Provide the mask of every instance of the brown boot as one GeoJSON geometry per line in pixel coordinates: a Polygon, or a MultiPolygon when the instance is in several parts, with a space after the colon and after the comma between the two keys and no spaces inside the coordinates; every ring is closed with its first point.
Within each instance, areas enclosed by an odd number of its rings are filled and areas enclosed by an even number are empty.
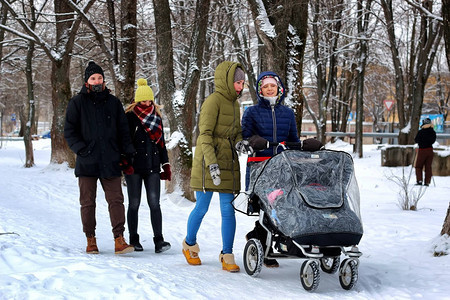
{"type": "Polygon", "coordinates": [[[195,245],[191,246],[186,243],[184,239],[182,244],[183,248],[182,251],[187,261],[190,265],[201,265],[201,261],[198,255],[199,251],[200,251],[199,246],[197,243],[195,245]]]}
{"type": "Polygon", "coordinates": [[[222,264],[223,271],[224,270],[234,273],[232,272],[239,272],[240,270],[239,266],[237,266],[234,259],[234,255],[232,253],[230,254],[226,254],[220,253],[219,258],[219,259],[222,264]]]}
{"type": "Polygon", "coordinates": [[[98,254],[99,252],[96,242],[96,240],[95,236],[91,236],[93,237],[87,237],[87,242],[86,253],[91,254],[98,254]]]}
{"type": "Polygon", "coordinates": [[[122,254],[129,253],[134,251],[134,247],[127,244],[123,236],[117,236],[119,237],[115,238],[115,254],[122,254]]]}

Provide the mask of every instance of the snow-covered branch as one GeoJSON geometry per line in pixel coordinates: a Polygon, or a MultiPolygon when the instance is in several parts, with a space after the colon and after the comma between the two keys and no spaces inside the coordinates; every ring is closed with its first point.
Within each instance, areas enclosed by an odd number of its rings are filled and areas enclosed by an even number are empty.
{"type": "Polygon", "coordinates": [[[408,0],[406,0],[406,2],[415,8],[421,11],[422,15],[426,16],[427,18],[434,19],[440,22],[443,22],[443,18],[441,16],[434,14],[428,10],[424,7],[419,4],[419,2],[408,0]]]}

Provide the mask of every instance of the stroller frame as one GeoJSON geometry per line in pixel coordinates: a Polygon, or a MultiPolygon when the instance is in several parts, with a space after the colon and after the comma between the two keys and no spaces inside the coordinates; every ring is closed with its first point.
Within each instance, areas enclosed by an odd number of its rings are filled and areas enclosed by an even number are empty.
{"type": "Polygon", "coordinates": [[[304,289],[308,291],[313,291],[318,288],[320,280],[320,268],[324,273],[333,274],[339,271],[338,275],[340,284],[343,289],[348,290],[352,289],[358,280],[358,275],[359,257],[363,255],[359,250],[356,244],[344,243],[340,245],[326,244],[328,245],[317,245],[299,242],[294,238],[283,234],[270,220],[269,214],[265,212],[259,204],[259,200],[258,195],[255,200],[252,195],[247,194],[248,204],[252,205],[257,204],[250,211],[247,207],[247,212],[237,210],[248,215],[259,215],[258,223],[265,232],[265,236],[262,235],[257,238],[249,238],[244,249],[243,257],[244,267],[248,275],[257,277],[261,271],[264,259],[305,259],[301,266],[300,273],[300,280],[304,289]],[[345,255],[341,263],[341,255],[345,255]],[[256,199],[258,203],[254,203],[256,199]]]}
{"type": "Polygon", "coordinates": [[[248,240],[243,254],[244,267],[248,275],[255,277],[259,276],[265,258],[272,259],[306,259],[301,266],[300,274],[300,278],[303,288],[308,291],[313,291],[318,288],[320,281],[320,274],[319,269],[329,274],[335,274],[339,269],[339,280],[342,288],[348,290],[352,289],[358,280],[358,274],[359,258],[362,254],[356,245],[349,246],[349,251],[343,246],[327,246],[301,245],[294,240],[279,233],[275,233],[265,225],[264,218],[268,215],[262,210],[260,210],[258,222],[267,233],[264,246],[261,240],[254,238],[248,240]],[[290,239],[292,243],[301,252],[297,254],[281,253],[277,247],[276,239],[290,239]],[[326,255],[322,250],[328,250],[334,253],[334,255],[326,255]],[[342,253],[346,258],[340,263],[340,258],[342,253]],[[274,247],[278,252],[271,251],[274,247]]]}

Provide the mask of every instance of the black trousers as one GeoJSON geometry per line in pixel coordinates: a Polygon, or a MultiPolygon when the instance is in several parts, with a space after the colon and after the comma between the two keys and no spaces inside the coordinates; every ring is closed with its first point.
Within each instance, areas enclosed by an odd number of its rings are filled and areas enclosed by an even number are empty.
{"type": "Polygon", "coordinates": [[[150,218],[153,230],[154,237],[162,237],[162,217],[160,205],[160,173],[151,173],[147,175],[134,174],[132,175],[125,175],[127,187],[129,202],[127,213],[127,221],[130,237],[137,234],[138,226],[138,213],[141,200],[142,184],[143,182],[146,192],[147,200],[150,210],[150,218]]]}

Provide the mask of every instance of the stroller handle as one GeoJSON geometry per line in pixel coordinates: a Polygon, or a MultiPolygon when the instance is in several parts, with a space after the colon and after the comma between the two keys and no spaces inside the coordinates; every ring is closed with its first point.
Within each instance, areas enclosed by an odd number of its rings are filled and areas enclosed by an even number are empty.
{"type": "Polygon", "coordinates": [[[272,147],[282,147],[284,151],[285,150],[288,149],[301,150],[302,148],[302,142],[288,142],[282,141],[284,142],[269,142],[269,146],[272,147]]]}

